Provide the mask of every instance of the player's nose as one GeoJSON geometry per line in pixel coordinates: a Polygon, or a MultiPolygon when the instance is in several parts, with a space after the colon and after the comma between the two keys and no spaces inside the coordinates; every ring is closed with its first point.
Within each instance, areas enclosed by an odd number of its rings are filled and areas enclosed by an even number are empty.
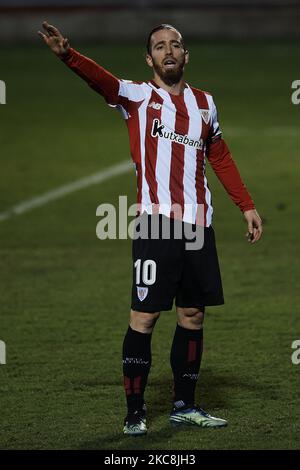
{"type": "Polygon", "coordinates": [[[172,48],[170,43],[167,43],[166,48],[166,53],[167,55],[172,54],[172,48]]]}

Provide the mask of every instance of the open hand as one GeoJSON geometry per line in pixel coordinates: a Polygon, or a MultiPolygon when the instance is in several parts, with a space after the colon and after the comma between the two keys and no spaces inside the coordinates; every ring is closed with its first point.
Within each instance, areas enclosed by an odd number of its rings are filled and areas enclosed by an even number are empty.
{"type": "Polygon", "coordinates": [[[57,28],[47,23],[47,21],[43,21],[42,25],[45,31],[45,32],[38,31],[39,35],[54,53],[61,58],[65,57],[68,53],[70,46],[67,38],[64,38],[60,32],[57,28]]]}

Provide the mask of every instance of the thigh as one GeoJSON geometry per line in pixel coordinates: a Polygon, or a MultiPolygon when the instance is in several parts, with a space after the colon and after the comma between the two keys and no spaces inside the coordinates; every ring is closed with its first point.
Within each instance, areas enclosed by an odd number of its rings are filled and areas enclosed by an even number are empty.
{"type": "Polygon", "coordinates": [[[132,251],[133,272],[132,295],[132,302],[131,307],[133,310],[152,313],[172,309],[173,303],[180,281],[182,274],[184,256],[184,252],[182,248],[182,240],[168,239],[139,239],[133,240],[132,251]]]}
{"type": "Polygon", "coordinates": [[[204,228],[204,243],[202,248],[198,250],[185,250],[184,259],[184,264],[182,277],[176,298],[176,306],[186,308],[191,307],[200,308],[206,305],[219,305],[224,303],[222,284],[218,258],[215,240],[215,235],[212,227],[204,228]]]}

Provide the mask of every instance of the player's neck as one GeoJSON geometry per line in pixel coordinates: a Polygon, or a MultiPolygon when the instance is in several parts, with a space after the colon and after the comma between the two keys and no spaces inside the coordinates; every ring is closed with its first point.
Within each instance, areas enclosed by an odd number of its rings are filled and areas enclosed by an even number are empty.
{"type": "Polygon", "coordinates": [[[158,86],[163,89],[169,93],[173,95],[181,95],[183,92],[185,87],[185,83],[183,79],[181,79],[178,83],[171,85],[167,85],[159,76],[155,74],[153,80],[156,84],[158,86]]]}

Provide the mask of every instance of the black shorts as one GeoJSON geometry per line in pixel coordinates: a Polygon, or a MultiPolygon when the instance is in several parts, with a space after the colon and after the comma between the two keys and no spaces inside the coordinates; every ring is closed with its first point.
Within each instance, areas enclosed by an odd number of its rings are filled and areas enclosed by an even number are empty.
{"type": "MultiPolygon", "coordinates": [[[[172,227],[175,222],[171,218],[171,239],[164,239],[160,233],[158,239],[151,238],[149,233],[149,239],[138,238],[133,240],[132,250],[133,264],[132,309],[137,311],[153,313],[172,309],[175,297],[176,306],[186,308],[191,307],[198,308],[207,306],[224,304],[222,284],[216,247],[213,227],[204,227],[204,243],[201,249],[186,250],[187,238],[183,235],[179,240],[173,236],[172,227]]],[[[160,221],[166,217],[161,215],[157,216],[142,215],[147,218],[158,217],[160,221]]],[[[175,221],[179,223],[185,225],[181,222],[175,221]]]]}

